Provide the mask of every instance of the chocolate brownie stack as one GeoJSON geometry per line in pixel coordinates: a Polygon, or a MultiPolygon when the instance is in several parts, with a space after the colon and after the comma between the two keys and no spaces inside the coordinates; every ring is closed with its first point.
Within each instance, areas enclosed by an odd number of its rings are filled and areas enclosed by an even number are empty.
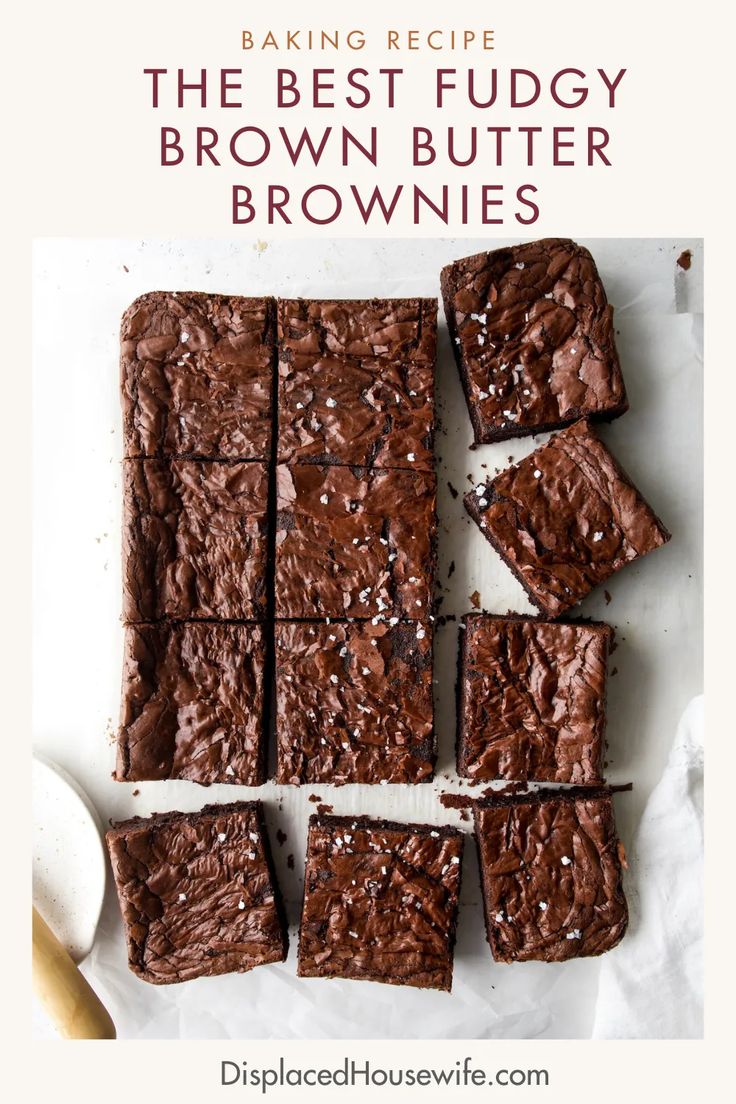
{"type": "Polygon", "coordinates": [[[274,608],[277,733],[277,781],[284,783],[414,783],[431,779],[435,756],[432,693],[432,612],[436,530],[433,449],[437,303],[433,299],[361,301],[278,301],[278,416],[274,608]]]}

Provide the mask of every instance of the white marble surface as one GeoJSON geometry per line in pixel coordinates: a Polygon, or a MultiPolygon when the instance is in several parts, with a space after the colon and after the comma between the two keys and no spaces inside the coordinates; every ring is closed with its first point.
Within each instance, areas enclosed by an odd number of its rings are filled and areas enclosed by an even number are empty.
{"type": "MultiPolygon", "coordinates": [[[[34,254],[34,729],[36,744],[77,777],[94,800],[103,820],[256,795],[244,788],[170,783],[119,785],[111,780],[120,679],[120,423],[118,403],[117,334],[120,313],[137,294],[155,288],[313,296],[438,295],[438,269],[451,259],[491,246],[491,240],[326,240],[319,242],[38,240],[34,254]]],[[[632,410],[600,432],[674,534],[671,544],[609,581],[610,605],[600,591],[587,598],[579,612],[611,621],[619,636],[609,693],[609,777],[613,782],[634,781],[634,792],[617,799],[620,834],[631,840],[646,801],[663,771],[681,714],[702,688],[702,245],[695,240],[602,240],[584,242],[593,250],[616,312],[617,339],[632,410]],[[692,268],[685,273],[675,261],[685,247],[693,251],[692,268]]],[[[295,942],[286,965],[156,990],[128,974],[116,904],[109,890],[94,951],[85,966],[115,1017],[121,1037],[589,1037],[594,1019],[600,963],[593,959],[560,964],[494,965],[484,941],[475,853],[467,846],[454,990],[451,996],[362,983],[295,979],[295,942]]],[[[444,325],[440,336],[438,461],[442,614],[467,613],[475,589],[488,610],[530,609],[520,587],[449,492],[448,481],[462,491],[481,476],[532,450],[532,438],[471,450],[470,425],[444,325]]],[[[293,934],[297,927],[309,792],[318,793],[339,812],[358,811],[408,820],[461,821],[437,802],[437,793],[453,788],[455,623],[437,631],[436,658],[439,775],[434,787],[262,788],[272,832],[279,823],[289,838],[275,851],[293,934]]],[[[635,874],[627,882],[635,927],[651,921],[639,908],[635,874]]]]}

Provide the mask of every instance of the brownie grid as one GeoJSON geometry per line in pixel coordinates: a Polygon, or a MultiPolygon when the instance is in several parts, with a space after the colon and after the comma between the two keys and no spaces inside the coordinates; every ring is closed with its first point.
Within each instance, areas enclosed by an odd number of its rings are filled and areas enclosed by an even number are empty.
{"type": "MultiPolygon", "coordinates": [[[[436,301],[415,299],[349,301],[249,299],[193,293],[152,293],[137,299],[124,315],[121,333],[121,377],[124,429],[124,620],[126,624],[126,665],[116,777],[125,780],[170,777],[258,785],[263,779],[271,684],[279,679],[272,632],[283,621],[344,619],[386,628],[385,638],[412,640],[414,650],[403,674],[414,676],[420,650],[424,669],[418,686],[395,684],[395,701],[387,701],[382,745],[395,753],[380,759],[376,734],[353,715],[350,733],[366,728],[366,739],[344,781],[376,765],[376,781],[422,780],[431,775],[435,755],[431,697],[431,632],[436,531],[433,456],[436,301]],[[250,718],[237,709],[236,693],[217,695],[210,683],[214,668],[250,705],[250,718]],[[307,441],[297,402],[321,420],[320,437],[307,441]],[[192,622],[213,623],[198,633],[209,641],[209,657],[198,654],[192,622]]],[[[292,771],[294,779],[317,768],[314,755],[310,769],[292,771]]]]}

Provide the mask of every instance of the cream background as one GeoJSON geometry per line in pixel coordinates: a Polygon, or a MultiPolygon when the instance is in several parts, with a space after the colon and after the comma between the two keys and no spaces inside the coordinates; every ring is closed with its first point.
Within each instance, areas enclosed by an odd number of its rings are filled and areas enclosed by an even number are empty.
{"type": "MultiPolygon", "coordinates": [[[[549,1042],[463,1045],[462,1052],[507,1064],[548,1065],[553,1080],[544,1098],[561,1101],[595,1083],[597,1100],[612,1101],[644,1084],[674,1100],[689,1100],[728,1077],[733,964],[722,949],[730,945],[734,883],[722,875],[731,862],[730,783],[734,767],[734,742],[723,735],[732,729],[730,624],[734,598],[723,582],[724,558],[736,535],[731,510],[731,434],[719,432],[736,396],[731,370],[733,212],[723,183],[730,178],[729,105],[731,99],[733,13],[708,2],[695,8],[684,0],[620,0],[614,11],[571,0],[562,14],[543,0],[530,0],[522,7],[506,7],[490,15],[506,40],[495,56],[501,64],[537,62],[540,58],[625,61],[638,72],[639,102],[618,115],[627,146],[609,185],[584,186],[566,198],[567,171],[555,174],[555,213],[534,232],[706,236],[708,258],[706,356],[708,383],[706,390],[706,668],[709,728],[715,735],[709,751],[708,931],[709,935],[707,1044],[584,1044],[549,1042]]],[[[148,63],[154,47],[166,46],[182,57],[224,64],[226,38],[248,13],[241,1],[223,0],[215,14],[188,0],[129,1],[123,10],[102,8],[92,0],[76,0],[63,8],[50,0],[37,0],[14,10],[0,82],[7,110],[4,132],[12,170],[4,176],[6,225],[2,272],[6,409],[10,412],[0,442],[9,541],[2,546],[6,632],[0,638],[4,682],[7,777],[24,777],[30,744],[30,382],[29,363],[31,240],[35,235],[187,234],[203,224],[207,233],[228,235],[220,206],[204,206],[196,188],[169,189],[162,181],[163,203],[142,183],[139,128],[149,117],[135,91],[137,69],[148,63]]],[[[4,965],[8,997],[1,1015],[5,1034],[12,1042],[5,1082],[62,1099],[129,1101],[131,1078],[113,1073],[116,1049],[96,1044],[42,1050],[28,1045],[26,1020],[29,932],[26,903],[30,885],[27,849],[7,847],[6,884],[27,888],[10,898],[2,918],[5,945],[27,952],[9,955],[4,965]]],[[[179,1099],[197,1101],[217,1086],[221,1043],[128,1047],[128,1058],[151,1092],[176,1090],[179,1099]]],[[[355,1055],[437,1060],[458,1057],[457,1044],[373,1043],[355,1055]]],[[[21,830],[29,825],[28,788],[21,783],[5,788],[5,812],[21,830]]],[[[447,21],[447,8],[436,0],[413,0],[403,8],[406,22],[447,21]]],[[[339,1046],[309,1043],[288,1048],[293,1061],[333,1057],[339,1046]]],[[[304,19],[304,5],[282,0],[278,17],[281,25],[304,19]]],[[[345,4],[324,0],[319,11],[344,20],[345,4]]],[[[283,1045],[261,1043],[258,1058],[277,1057],[283,1045]]],[[[428,1091],[423,1099],[461,1098],[461,1092],[428,1091]]],[[[462,12],[488,17],[488,6],[468,3],[462,12]]],[[[372,8],[377,20],[395,14],[393,5],[372,8]]],[[[320,1090],[303,1090],[304,1098],[326,1096],[320,1090]]]]}

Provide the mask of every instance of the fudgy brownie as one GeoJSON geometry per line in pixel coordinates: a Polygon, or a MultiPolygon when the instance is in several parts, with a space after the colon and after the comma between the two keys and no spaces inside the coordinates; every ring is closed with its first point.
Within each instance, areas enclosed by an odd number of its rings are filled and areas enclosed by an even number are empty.
{"type": "Polygon", "coordinates": [[[475,809],[475,831],[478,848],[487,936],[494,959],[500,962],[538,960],[550,962],[600,954],[614,947],[627,931],[628,911],[622,885],[623,850],[616,834],[611,791],[574,789],[515,795],[498,795],[478,803],[475,809]]]}
{"type": "Polygon", "coordinates": [[[262,964],[285,961],[288,947],[288,936],[260,801],[209,806],[196,813],[172,812],[124,821],[106,834],[126,934],[129,968],[146,982],[164,984],[232,972],[244,972],[262,964]]]}
{"type": "Polygon", "coordinates": [[[594,261],[588,250],[568,239],[546,239],[461,259],[442,269],[441,284],[448,325],[477,443],[487,443],[559,428],[586,416],[611,420],[629,409],[615,343],[612,313],[594,261]]]}
{"type": "Polygon", "coordinates": [[[671,536],[585,419],[560,432],[519,463],[465,495],[465,508],[523,585],[531,601],[551,618],[562,614],[626,564],[666,543],[671,536]]]}
{"type": "Polygon", "coordinates": [[[236,459],[267,459],[270,453],[272,413],[272,385],[275,357],[275,304],[273,299],[180,292],[153,292],[136,299],[123,316],[121,331],[121,382],[125,456],[132,457],[182,456],[236,459]]]}
{"type": "Polygon", "coordinates": [[[414,783],[431,780],[435,758],[432,681],[432,627],[424,622],[380,623],[363,622],[339,623],[278,622],[275,627],[276,675],[277,783],[286,784],[313,783],[414,783]]]}
{"type": "Polygon", "coordinates": [[[149,459],[124,461],[123,583],[125,620],[131,622],[157,620],[161,618],[259,620],[266,614],[266,542],[268,477],[266,465],[255,462],[227,462],[149,459]]]}
{"type": "Polygon", "coordinates": [[[471,614],[464,617],[460,640],[457,765],[459,775],[481,781],[497,779],[587,784],[601,784],[605,737],[605,712],[607,661],[612,630],[607,624],[548,622],[536,619],[471,614]]]}
{"type": "Polygon", "coordinates": [[[283,462],[333,463],[380,467],[433,470],[434,382],[436,351],[437,302],[431,299],[389,299],[383,300],[346,301],[280,300],[278,304],[278,459],[283,462]]]}
{"type": "Polygon", "coordinates": [[[223,783],[257,786],[265,782],[264,683],[264,633],[261,625],[220,622],[161,623],[126,625],[121,712],[116,775],[118,781],[185,779],[205,785],[223,783]]]}
{"type": "Polygon", "coordinates": [[[364,619],[397,617],[425,621],[432,610],[435,557],[436,519],[436,481],[433,473],[380,469],[373,470],[321,465],[279,465],[276,474],[277,498],[275,584],[276,617],[284,619],[354,617],[364,619]]]}
{"type": "Polygon", "coordinates": [[[399,824],[360,817],[314,816],[309,821],[303,910],[299,940],[298,975],[304,977],[345,978],[451,990],[453,958],[464,836],[455,828],[399,824]]]}

